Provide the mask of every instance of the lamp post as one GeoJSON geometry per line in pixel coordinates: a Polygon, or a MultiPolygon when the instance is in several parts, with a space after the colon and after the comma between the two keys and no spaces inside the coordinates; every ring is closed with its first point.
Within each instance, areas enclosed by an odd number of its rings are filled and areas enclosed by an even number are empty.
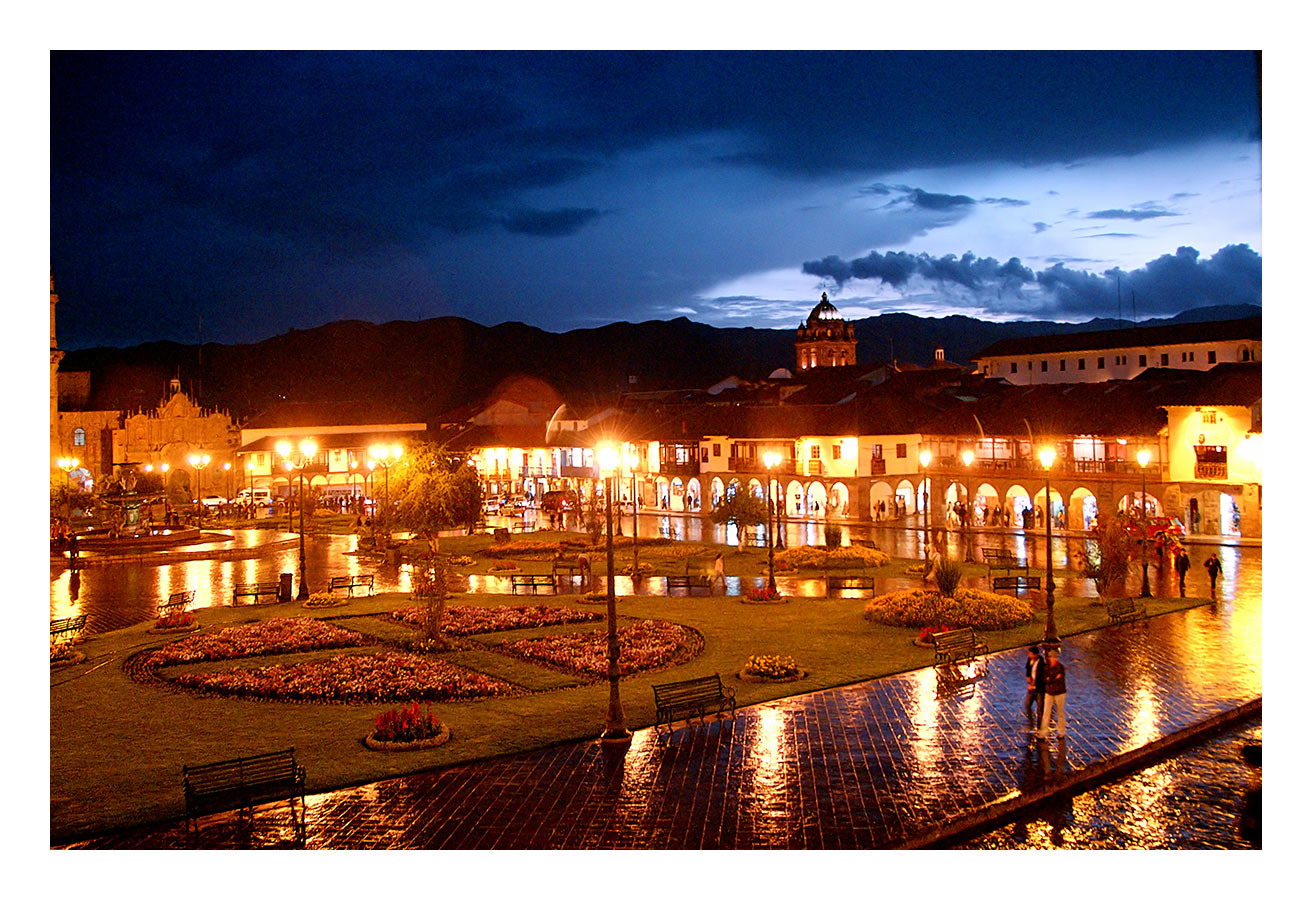
{"type": "Polygon", "coordinates": [[[1052,647],[1060,643],[1055,624],[1054,607],[1055,584],[1053,576],[1052,557],[1051,510],[1050,487],[1050,470],[1055,461],[1056,451],[1051,447],[1046,447],[1039,451],[1039,459],[1045,474],[1045,505],[1047,509],[1045,516],[1045,527],[1047,548],[1046,557],[1046,578],[1045,587],[1047,611],[1047,620],[1044,641],[1045,645],[1052,647]]]}
{"type": "MultiPolygon", "coordinates": [[[[307,600],[309,595],[306,579],[305,535],[304,522],[304,469],[312,460],[317,452],[317,443],[312,439],[306,438],[301,441],[297,448],[300,454],[298,461],[294,463],[291,458],[292,448],[290,441],[280,441],[276,449],[284,458],[284,464],[289,472],[295,469],[299,472],[298,504],[301,508],[300,517],[299,548],[299,583],[297,597],[299,601],[307,600]]],[[[290,526],[290,508],[289,510],[289,528],[290,526]]]]}
{"type": "Polygon", "coordinates": [[[1142,570],[1142,584],[1140,598],[1152,598],[1149,586],[1147,554],[1146,556],[1147,538],[1146,492],[1146,472],[1150,457],[1150,452],[1146,449],[1141,449],[1136,453],[1136,458],[1141,468],[1141,492],[1140,499],[1141,511],[1140,534],[1142,570]]]}
{"type": "Polygon", "coordinates": [[[973,496],[970,489],[970,481],[969,470],[975,458],[975,453],[967,447],[960,455],[961,461],[966,471],[965,477],[966,497],[963,525],[963,561],[969,561],[971,556],[970,547],[970,525],[974,515],[973,496]]]}
{"type": "Polygon", "coordinates": [[[919,460],[922,472],[922,480],[924,487],[924,507],[922,515],[925,534],[924,543],[925,573],[927,578],[929,573],[930,557],[930,489],[928,473],[928,469],[933,457],[931,451],[924,449],[919,453],[919,460]]]}
{"type": "Polygon", "coordinates": [[[370,454],[377,465],[384,469],[385,481],[384,526],[388,541],[390,542],[390,467],[399,461],[403,453],[402,447],[398,444],[387,445],[377,444],[370,447],[370,454]]]}
{"type": "Polygon", "coordinates": [[[773,470],[782,461],[782,455],[775,451],[767,451],[762,458],[767,470],[767,535],[768,557],[768,589],[773,593],[776,589],[774,569],[774,541],[772,516],[776,521],[778,514],[775,510],[775,495],[773,481],[773,470]]]}
{"type": "Polygon", "coordinates": [[[207,466],[211,460],[210,456],[206,454],[190,455],[187,461],[195,468],[196,478],[196,490],[194,501],[195,520],[199,528],[201,515],[200,490],[200,470],[207,466]]]}
{"type": "Polygon", "coordinates": [[[629,467],[631,479],[631,499],[633,511],[632,527],[633,545],[633,571],[634,591],[637,592],[638,576],[638,516],[636,478],[636,469],[641,457],[635,450],[626,448],[625,459],[629,467]]]}
{"type": "Polygon", "coordinates": [[[607,537],[607,642],[608,652],[607,675],[610,689],[605,729],[601,737],[603,744],[627,747],[633,737],[626,727],[619,692],[619,649],[614,574],[612,511],[612,496],[614,476],[619,460],[619,453],[613,445],[605,444],[598,447],[597,456],[599,468],[605,480],[607,537]]]}

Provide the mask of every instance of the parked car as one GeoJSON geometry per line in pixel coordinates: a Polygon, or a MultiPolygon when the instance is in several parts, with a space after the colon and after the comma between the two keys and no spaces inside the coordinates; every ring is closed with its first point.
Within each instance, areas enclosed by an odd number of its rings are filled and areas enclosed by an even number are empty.
{"type": "MultiPolygon", "coordinates": [[[[1183,526],[1179,519],[1171,517],[1155,517],[1149,516],[1146,523],[1146,533],[1149,541],[1155,541],[1159,534],[1164,534],[1178,538],[1183,537],[1185,533],[1183,526]]],[[[1135,540],[1139,539],[1144,527],[1140,520],[1136,518],[1125,521],[1126,532],[1135,540]]]]}
{"type": "Polygon", "coordinates": [[[272,506],[272,497],[269,488],[257,488],[251,489],[247,488],[240,491],[237,498],[241,502],[252,502],[257,506],[272,506]]]}
{"type": "Polygon", "coordinates": [[[202,506],[208,509],[216,509],[225,506],[228,502],[226,499],[218,495],[212,494],[203,497],[200,502],[202,506]]]}
{"type": "Polygon", "coordinates": [[[564,512],[578,509],[578,499],[575,492],[556,490],[543,493],[541,507],[543,511],[552,512],[564,512]]]}

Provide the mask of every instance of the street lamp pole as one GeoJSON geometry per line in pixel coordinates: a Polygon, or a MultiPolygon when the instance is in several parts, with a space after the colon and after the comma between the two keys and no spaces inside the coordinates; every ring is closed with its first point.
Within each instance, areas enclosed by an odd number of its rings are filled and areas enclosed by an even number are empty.
{"type": "Polygon", "coordinates": [[[210,456],[206,454],[192,455],[188,458],[188,462],[192,465],[195,471],[195,479],[196,489],[193,501],[194,503],[194,515],[196,524],[199,529],[201,518],[200,487],[200,470],[209,464],[211,460],[210,456]]]}
{"type": "Polygon", "coordinates": [[[1142,572],[1142,584],[1140,598],[1151,599],[1152,595],[1149,588],[1148,565],[1146,552],[1147,546],[1146,485],[1146,474],[1147,466],[1150,460],[1150,452],[1146,449],[1140,449],[1135,456],[1141,467],[1141,493],[1140,497],[1141,511],[1140,534],[1142,572]]]}
{"type": "Polygon", "coordinates": [[[378,444],[370,447],[370,454],[384,470],[385,480],[384,526],[388,544],[390,542],[390,468],[399,461],[403,453],[402,447],[398,444],[386,445],[378,444]]]}
{"type": "Polygon", "coordinates": [[[631,498],[633,513],[632,526],[633,548],[633,576],[634,590],[636,595],[638,580],[638,510],[637,503],[636,470],[640,457],[638,453],[626,450],[626,461],[629,465],[631,478],[631,498]]]}
{"type": "Polygon", "coordinates": [[[607,645],[608,651],[607,674],[609,685],[609,701],[607,710],[605,730],[601,737],[603,744],[627,747],[633,736],[626,726],[620,699],[619,683],[620,679],[614,570],[612,503],[614,474],[618,464],[618,452],[613,445],[606,444],[598,448],[598,464],[605,479],[606,499],[607,544],[607,645]]]}
{"type": "Polygon", "coordinates": [[[930,506],[931,498],[928,468],[932,459],[932,453],[927,449],[923,449],[919,455],[919,460],[922,472],[923,494],[924,505],[922,515],[925,535],[924,540],[924,557],[925,573],[928,578],[930,561],[930,506]]]}
{"type": "MultiPolygon", "coordinates": [[[[293,468],[299,470],[298,504],[301,508],[299,520],[299,583],[297,595],[298,600],[303,601],[307,600],[309,595],[306,577],[305,532],[304,513],[304,470],[317,453],[317,445],[315,441],[307,438],[301,441],[298,447],[300,454],[298,462],[294,464],[291,459],[292,446],[290,441],[281,441],[277,446],[278,452],[284,457],[286,469],[290,472],[293,468]]],[[[290,526],[290,508],[289,510],[289,528],[290,526]]]]}
{"type": "Polygon", "coordinates": [[[768,557],[768,589],[772,592],[776,592],[776,585],[774,567],[774,554],[775,544],[773,532],[775,523],[778,518],[778,512],[775,506],[775,494],[773,480],[773,470],[782,461],[782,455],[775,451],[768,451],[762,457],[767,470],[767,535],[768,557]]]}
{"type": "Polygon", "coordinates": [[[1061,643],[1056,630],[1054,611],[1055,583],[1053,576],[1051,519],[1050,470],[1055,461],[1056,451],[1049,446],[1039,451],[1039,458],[1045,473],[1045,526],[1047,550],[1046,555],[1046,579],[1045,586],[1047,613],[1047,620],[1044,641],[1045,645],[1052,647],[1061,643]]]}
{"type": "Polygon", "coordinates": [[[970,488],[970,481],[969,470],[975,458],[974,452],[968,448],[961,453],[961,460],[966,471],[964,476],[966,489],[966,498],[963,525],[963,561],[970,561],[971,556],[970,537],[970,527],[974,512],[973,497],[970,488]]]}

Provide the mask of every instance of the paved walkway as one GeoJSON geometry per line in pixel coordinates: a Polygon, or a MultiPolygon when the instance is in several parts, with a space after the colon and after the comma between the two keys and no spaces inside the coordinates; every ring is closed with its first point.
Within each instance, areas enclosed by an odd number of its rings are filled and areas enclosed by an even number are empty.
{"type": "MultiPolygon", "coordinates": [[[[572,744],[324,793],[308,797],[306,848],[679,848],[874,848],[899,845],[986,805],[1036,790],[1051,775],[1093,767],[1261,697],[1261,596],[1133,623],[1067,639],[1063,651],[1070,688],[1068,740],[1036,745],[1023,712],[1023,649],[990,655],[988,676],[959,691],[928,669],[742,709],[733,722],[676,730],[670,735],[640,729],[623,758],[610,757],[595,743],[572,744]]],[[[201,847],[295,846],[286,804],[261,809],[250,826],[231,816],[210,817],[202,822],[201,847]]],[[[75,848],[173,848],[187,845],[183,823],[90,839],[75,848]]]]}

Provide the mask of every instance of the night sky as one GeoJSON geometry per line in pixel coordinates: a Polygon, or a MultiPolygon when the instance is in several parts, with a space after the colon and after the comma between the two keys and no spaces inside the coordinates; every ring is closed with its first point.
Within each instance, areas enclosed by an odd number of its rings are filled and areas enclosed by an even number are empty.
{"type": "Polygon", "coordinates": [[[128,53],[57,52],[50,54],[50,261],[60,296],[59,344],[67,348],[197,339],[241,343],[349,317],[378,322],[456,314],[488,325],[515,319],[553,331],[682,316],[716,325],[795,326],[826,290],[848,319],[889,312],[1074,321],[1117,314],[1118,277],[1123,315],[1161,316],[1204,305],[1261,301],[1261,137],[1257,59],[1249,52],[855,52],[753,52],[128,53]]]}

